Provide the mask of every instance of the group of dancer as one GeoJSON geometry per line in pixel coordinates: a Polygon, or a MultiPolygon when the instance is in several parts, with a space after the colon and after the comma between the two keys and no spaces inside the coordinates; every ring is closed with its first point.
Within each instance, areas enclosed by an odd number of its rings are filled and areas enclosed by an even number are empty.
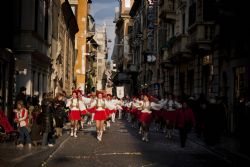
{"type": "Polygon", "coordinates": [[[115,122],[115,119],[116,111],[120,109],[121,111],[121,105],[119,99],[118,101],[116,97],[113,97],[109,94],[107,94],[104,99],[102,92],[97,92],[96,97],[91,95],[87,96],[83,96],[81,92],[82,91],[75,90],[77,91],[73,91],[72,96],[67,102],[66,106],[70,109],[69,114],[69,119],[71,123],[71,128],[70,135],[73,137],[77,137],[78,123],[80,121],[82,127],[84,122],[82,121],[82,117],[84,117],[84,115],[91,115],[91,120],[96,122],[96,126],[97,138],[100,142],[102,140],[103,132],[104,131],[106,126],[110,128],[110,121],[115,122]]]}
{"type": "Polygon", "coordinates": [[[92,120],[96,122],[96,136],[99,141],[101,141],[105,127],[110,127],[110,121],[115,122],[115,118],[117,113],[121,119],[121,113],[126,116],[128,120],[132,125],[132,127],[139,126],[139,132],[142,136],[142,141],[149,142],[149,129],[152,122],[156,122],[159,120],[164,120],[164,125],[166,129],[166,137],[171,138],[173,133],[173,129],[176,125],[180,132],[180,136],[181,144],[184,148],[188,132],[193,125],[195,121],[193,112],[188,106],[186,101],[182,101],[182,102],[175,100],[173,95],[169,94],[164,98],[160,100],[146,94],[143,94],[139,96],[134,96],[131,98],[117,99],[117,97],[110,94],[106,95],[100,92],[95,95],[97,96],[83,96],[80,91],[73,91],[72,96],[68,101],[67,106],[70,110],[69,114],[69,118],[71,122],[71,130],[70,135],[76,137],[77,137],[78,122],[81,120],[82,116],[87,114],[92,116],[92,120]]]}
{"type": "Polygon", "coordinates": [[[139,132],[142,136],[142,140],[148,142],[149,140],[149,129],[152,122],[157,130],[162,129],[166,132],[166,138],[172,138],[174,128],[178,128],[180,133],[180,138],[181,146],[185,148],[185,145],[188,133],[195,124],[195,119],[194,114],[192,110],[188,105],[188,101],[183,99],[179,100],[175,99],[174,94],[168,94],[162,99],[158,99],[152,96],[145,94],[141,95],[132,97],[132,100],[126,100],[124,104],[124,109],[128,116],[128,120],[134,128],[138,122],[139,128],[139,132]]]}

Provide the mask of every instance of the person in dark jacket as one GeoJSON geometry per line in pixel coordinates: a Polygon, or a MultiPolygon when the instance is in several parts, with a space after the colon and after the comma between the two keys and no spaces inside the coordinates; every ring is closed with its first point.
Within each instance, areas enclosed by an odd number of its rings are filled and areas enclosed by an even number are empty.
{"type": "Polygon", "coordinates": [[[195,124],[195,119],[194,114],[191,108],[188,106],[187,101],[183,101],[182,103],[182,107],[177,110],[176,121],[176,125],[179,130],[180,139],[181,145],[181,147],[185,147],[188,134],[194,126],[195,124]]]}
{"type": "Polygon", "coordinates": [[[43,136],[42,141],[42,145],[43,147],[47,145],[50,147],[52,147],[54,143],[53,139],[54,131],[53,122],[54,108],[53,97],[52,99],[51,94],[46,94],[42,102],[41,109],[42,107],[42,132],[43,136]]]}
{"type": "Polygon", "coordinates": [[[31,138],[33,145],[37,146],[38,144],[39,143],[40,143],[42,139],[42,134],[41,136],[42,130],[42,125],[41,127],[42,121],[42,114],[39,107],[35,107],[33,112],[32,113],[32,118],[33,122],[32,120],[31,133],[31,138]]]}
{"type": "Polygon", "coordinates": [[[218,104],[217,100],[213,97],[211,98],[210,98],[206,113],[205,114],[205,119],[204,136],[205,142],[209,145],[214,145],[219,143],[224,128],[225,112],[223,109],[222,105],[218,104]]]}
{"type": "Polygon", "coordinates": [[[58,93],[55,99],[55,104],[54,102],[55,110],[54,116],[55,118],[55,123],[56,137],[62,136],[62,130],[64,122],[64,115],[66,107],[66,104],[63,98],[63,94],[59,93],[58,93]]]}

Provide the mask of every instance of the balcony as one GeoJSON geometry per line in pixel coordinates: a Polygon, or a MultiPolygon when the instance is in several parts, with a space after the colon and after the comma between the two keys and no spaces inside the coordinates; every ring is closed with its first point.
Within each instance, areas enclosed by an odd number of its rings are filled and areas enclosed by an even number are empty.
{"type": "Polygon", "coordinates": [[[206,23],[204,24],[196,23],[191,26],[190,27],[188,31],[189,35],[188,41],[187,43],[187,47],[191,49],[206,50],[211,50],[211,43],[214,38],[215,31],[215,27],[213,23],[206,23]]]}
{"type": "Polygon", "coordinates": [[[172,46],[172,57],[178,56],[182,58],[182,59],[186,59],[191,58],[190,52],[187,48],[188,40],[188,36],[183,34],[178,35],[175,39],[175,41],[172,46]]]}
{"type": "Polygon", "coordinates": [[[173,42],[172,50],[172,54],[175,55],[176,55],[187,52],[186,45],[187,45],[188,37],[187,35],[182,34],[178,36],[177,36],[174,43],[173,42]]]}
{"type": "Polygon", "coordinates": [[[175,21],[177,16],[176,13],[176,9],[174,1],[170,0],[164,0],[166,1],[162,2],[159,8],[159,17],[162,19],[166,20],[170,20],[175,21]]]}

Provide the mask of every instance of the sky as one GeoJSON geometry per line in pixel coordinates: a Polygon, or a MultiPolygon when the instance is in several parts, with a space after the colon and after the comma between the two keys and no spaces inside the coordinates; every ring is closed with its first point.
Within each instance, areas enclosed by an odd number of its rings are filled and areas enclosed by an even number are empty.
{"type": "Polygon", "coordinates": [[[102,26],[105,24],[106,24],[107,32],[107,38],[111,40],[113,42],[108,43],[108,59],[110,60],[113,50],[115,35],[115,24],[113,23],[115,14],[115,7],[118,7],[119,5],[119,4],[118,0],[92,0],[92,2],[90,12],[93,17],[94,17],[96,25],[96,27],[101,26],[102,26]]]}

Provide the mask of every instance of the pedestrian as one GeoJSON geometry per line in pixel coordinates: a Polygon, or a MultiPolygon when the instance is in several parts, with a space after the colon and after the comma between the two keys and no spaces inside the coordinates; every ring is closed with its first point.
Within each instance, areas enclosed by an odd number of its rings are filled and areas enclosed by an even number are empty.
{"type": "Polygon", "coordinates": [[[54,104],[55,110],[54,116],[55,120],[55,132],[56,132],[55,136],[58,137],[62,136],[62,129],[64,125],[64,124],[63,120],[66,107],[66,106],[65,102],[63,98],[63,94],[61,93],[57,93],[57,95],[56,95],[54,104]]]}
{"type": "Polygon", "coordinates": [[[41,108],[37,106],[36,106],[33,111],[32,114],[32,123],[30,137],[31,135],[32,144],[35,146],[37,146],[39,142],[41,145],[42,137],[42,119],[41,108]]]}
{"type": "Polygon", "coordinates": [[[47,144],[49,147],[53,147],[55,142],[53,137],[54,133],[53,120],[54,108],[53,99],[51,95],[52,94],[47,93],[42,101],[42,106],[41,104],[42,112],[42,147],[45,147],[47,144]]]}
{"type": "Polygon", "coordinates": [[[201,93],[199,96],[199,97],[195,102],[193,111],[195,116],[196,122],[195,128],[197,135],[197,137],[202,138],[200,137],[204,137],[205,123],[205,114],[207,113],[209,102],[206,97],[204,93],[201,93]]]}
{"type": "Polygon", "coordinates": [[[182,107],[178,109],[177,108],[176,121],[176,125],[179,130],[179,134],[180,138],[181,147],[185,147],[188,134],[194,126],[195,124],[195,119],[194,114],[191,108],[188,106],[187,101],[184,100],[182,103],[182,107]]]}
{"type": "Polygon", "coordinates": [[[28,128],[28,111],[25,107],[22,100],[18,100],[20,101],[17,101],[17,106],[15,110],[14,109],[15,117],[14,121],[17,123],[19,134],[20,137],[19,138],[20,144],[17,145],[17,147],[22,148],[24,147],[24,144],[27,144],[30,149],[32,147],[31,143],[31,139],[28,128]]]}

